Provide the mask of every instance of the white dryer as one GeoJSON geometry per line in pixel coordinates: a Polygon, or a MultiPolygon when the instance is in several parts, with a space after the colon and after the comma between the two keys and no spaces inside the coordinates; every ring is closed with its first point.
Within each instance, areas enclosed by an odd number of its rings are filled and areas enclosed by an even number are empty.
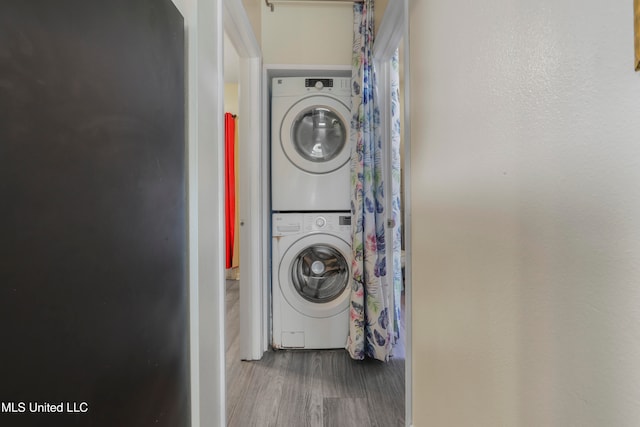
{"type": "Polygon", "coordinates": [[[271,172],[272,211],[350,211],[350,153],[349,138],[351,117],[350,108],[350,78],[324,78],[285,77],[272,79],[271,172]]]}
{"type": "Polygon", "coordinates": [[[291,348],[312,349],[345,348],[349,326],[348,315],[349,311],[351,266],[350,231],[350,213],[273,213],[272,289],[273,315],[273,348],[291,348]]]}

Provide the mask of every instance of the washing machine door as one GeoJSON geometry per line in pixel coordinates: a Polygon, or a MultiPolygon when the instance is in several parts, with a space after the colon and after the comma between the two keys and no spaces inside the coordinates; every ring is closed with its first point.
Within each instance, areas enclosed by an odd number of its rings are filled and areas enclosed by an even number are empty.
{"type": "Polygon", "coordinates": [[[337,315],[348,308],[351,271],[351,251],[348,243],[336,236],[323,234],[314,234],[304,236],[289,247],[284,254],[279,266],[279,284],[283,295],[291,307],[306,316],[323,318],[337,315]]]}
{"type": "Polygon", "coordinates": [[[333,172],[345,164],[350,158],[349,140],[350,118],[349,108],[343,103],[333,97],[314,95],[300,100],[289,109],[283,119],[280,131],[280,141],[282,149],[289,160],[300,169],[313,174],[323,174],[333,172]]]}

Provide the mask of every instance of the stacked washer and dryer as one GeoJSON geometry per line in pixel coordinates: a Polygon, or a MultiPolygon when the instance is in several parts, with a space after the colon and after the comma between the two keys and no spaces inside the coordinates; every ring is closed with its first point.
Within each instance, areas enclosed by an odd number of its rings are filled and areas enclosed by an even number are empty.
{"type": "Polygon", "coordinates": [[[272,80],[271,128],[272,279],[272,344],[274,348],[295,348],[314,349],[343,348],[347,340],[351,267],[350,228],[350,151],[349,142],[350,120],[350,78],[300,77],[281,77],[272,80]]]}

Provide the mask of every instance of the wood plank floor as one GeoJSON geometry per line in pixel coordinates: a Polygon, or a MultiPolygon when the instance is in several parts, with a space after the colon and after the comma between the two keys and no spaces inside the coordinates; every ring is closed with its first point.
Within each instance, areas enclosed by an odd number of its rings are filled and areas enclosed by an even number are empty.
{"type": "Polygon", "coordinates": [[[373,360],[353,361],[345,350],[322,350],[318,351],[284,350],[267,352],[260,361],[240,361],[238,357],[239,341],[239,281],[228,280],[226,288],[227,320],[226,332],[227,422],[228,427],[343,427],[347,426],[378,427],[404,427],[405,373],[404,347],[402,343],[396,348],[395,355],[389,363],[383,363],[373,360]]]}

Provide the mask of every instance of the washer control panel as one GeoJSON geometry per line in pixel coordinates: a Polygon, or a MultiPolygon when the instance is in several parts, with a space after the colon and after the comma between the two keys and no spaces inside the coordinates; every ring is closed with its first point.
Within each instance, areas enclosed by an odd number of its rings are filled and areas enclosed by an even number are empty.
{"type": "Polygon", "coordinates": [[[272,234],[274,236],[284,236],[289,235],[298,234],[302,231],[303,225],[303,218],[301,214],[294,214],[290,215],[273,215],[272,234]]]}
{"type": "Polygon", "coordinates": [[[319,231],[350,231],[351,217],[349,214],[341,214],[331,213],[325,214],[318,213],[314,214],[304,214],[304,232],[319,231]]]}
{"type": "Polygon", "coordinates": [[[306,96],[316,94],[322,94],[331,95],[337,97],[345,97],[345,101],[348,102],[351,92],[351,77],[319,77],[274,77],[272,80],[271,94],[272,98],[306,96]]]}

